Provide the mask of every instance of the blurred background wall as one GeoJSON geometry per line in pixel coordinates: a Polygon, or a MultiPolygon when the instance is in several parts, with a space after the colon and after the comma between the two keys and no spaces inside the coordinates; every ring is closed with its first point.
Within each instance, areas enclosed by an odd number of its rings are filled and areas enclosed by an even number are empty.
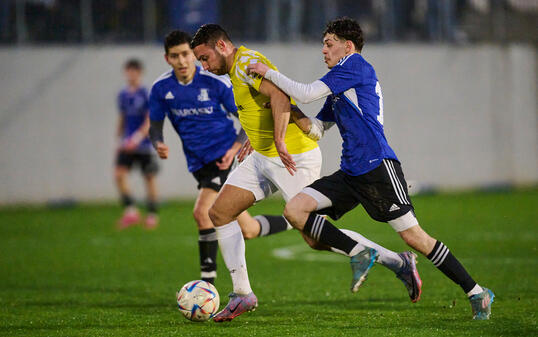
{"type": "MultiPolygon", "coordinates": [[[[325,1],[277,0],[255,1],[158,1],[46,0],[8,1],[0,3],[0,178],[0,203],[39,202],[69,198],[85,200],[112,199],[117,196],[113,183],[114,138],[117,116],[115,97],[123,85],[122,64],[128,57],[139,57],[145,64],[145,82],[147,86],[168,68],[163,58],[161,39],[171,29],[178,28],[193,32],[202,23],[219,22],[227,29],[236,44],[242,43],[265,54],[288,76],[305,82],[317,79],[327,71],[321,57],[320,35],[326,21],[343,14],[359,19],[367,40],[363,55],[375,67],[383,89],[386,135],[403,164],[407,179],[416,187],[466,188],[504,184],[536,184],[538,180],[538,131],[536,54],[538,6],[536,1],[515,0],[433,1],[325,1]]],[[[194,178],[188,173],[178,137],[167,124],[164,137],[171,148],[171,157],[162,164],[159,185],[162,197],[193,197],[196,193],[194,178]]],[[[320,142],[324,155],[323,174],[338,169],[341,141],[337,131],[333,130],[320,142]]],[[[316,113],[322,102],[301,107],[307,112],[316,113]]],[[[136,191],[142,192],[139,174],[132,174],[136,191]]]]}

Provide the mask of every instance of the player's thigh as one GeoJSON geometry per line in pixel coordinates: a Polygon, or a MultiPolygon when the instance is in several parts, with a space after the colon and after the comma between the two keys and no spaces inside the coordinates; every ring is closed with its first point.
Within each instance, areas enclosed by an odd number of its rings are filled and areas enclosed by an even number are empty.
{"type": "Polygon", "coordinates": [[[137,155],[137,160],[139,165],[142,172],[145,177],[151,177],[155,176],[158,172],[159,170],[159,166],[155,156],[151,154],[142,153],[137,155]]]}
{"type": "Polygon", "coordinates": [[[134,160],[134,159],[133,155],[122,151],[119,151],[116,156],[115,165],[115,174],[116,178],[120,178],[120,179],[127,175],[130,170],[132,167],[134,160]]]}
{"type": "Polygon", "coordinates": [[[129,167],[125,166],[116,166],[114,170],[114,173],[116,180],[121,180],[125,179],[128,175],[130,170],[129,167]]]}
{"type": "Polygon", "coordinates": [[[254,194],[250,191],[233,185],[225,184],[219,193],[209,212],[210,218],[215,226],[222,226],[236,219],[238,215],[253,205],[256,200],[254,194]]]}
{"type": "Polygon", "coordinates": [[[401,232],[418,224],[414,214],[414,209],[407,191],[407,184],[403,175],[400,165],[397,161],[385,159],[377,168],[363,175],[356,177],[351,177],[352,183],[363,206],[372,219],[379,221],[389,223],[397,232],[401,232]]]}
{"type": "Polygon", "coordinates": [[[318,179],[306,187],[301,192],[301,194],[306,194],[316,201],[316,207],[314,211],[318,213],[330,216],[332,219],[337,220],[346,213],[358,206],[361,203],[352,187],[349,183],[345,172],[338,170],[332,174],[318,179]]]}
{"type": "Polygon", "coordinates": [[[266,198],[277,190],[276,186],[263,174],[266,157],[256,152],[254,152],[246,158],[242,163],[231,172],[226,180],[225,185],[230,185],[251,192],[256,202],[266,198]]]}
{"type": "Polygon", "coordinates": [[[289,201],[295,196],[306,186],[312,183],[319,178],[321,169],[322,161],[321,152],[318,147],[314,149],[300,154],[293,155],[297,170],[293,176],[291,175],[283,165],[279,157],[270,158],[267,162],[264,171],[264,173],[282,193],[284,200],[289,201]]]}

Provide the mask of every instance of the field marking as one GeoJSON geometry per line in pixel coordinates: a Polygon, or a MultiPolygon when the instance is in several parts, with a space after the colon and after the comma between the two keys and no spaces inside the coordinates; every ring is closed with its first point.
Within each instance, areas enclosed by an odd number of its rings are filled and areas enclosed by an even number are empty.
{"type": "MultiPolygon", "coordinates": [[[[341,262],[346,260],[347,258],[343,255],[326,251],[316,251],[312,249],[304,243],[272,249],[271,253],[275,258],[283,260],[315,261],[320,262],[341,262]]],[[[507,257],[492,256],[488,257],[462,258],[461,261],[465,263],[485,263],[497,265],[527,265],[529,266],[538,264],[538,259],[530,257],[507,257]]],[[[419,257],[419,259],[426,261],[426,257],[419,257]]]]}

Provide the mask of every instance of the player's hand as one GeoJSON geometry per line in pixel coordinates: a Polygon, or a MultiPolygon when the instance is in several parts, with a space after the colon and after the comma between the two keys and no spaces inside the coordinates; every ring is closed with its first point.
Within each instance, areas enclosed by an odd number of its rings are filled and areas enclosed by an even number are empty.
{"type": "Polygon", "coordinates": [[[247,65],[247,74],[257,74],[262,76],[263,77],[264,77],[266,73],[270,68],[265,64],[258,62],[256,63],[247,65]]]}
{"type": "Polygon", "coordinates": [[[127,152],[131,152],[137,149],[137,148],[139,144],[135,141],[133,139],[129,138],[122,144],[122,150],[127,152]]]}
{"type": "Polygon", "coordinates": [[[220,170],[224,170],[228,169],[231,165],[235,156],[235,155],[238,151],[238,147],[234,145],[229,149],[228,149],[224,156],[222,156],[220,160],[216,161],[216,165],[219,169],[220,170]]]}
{"type": "Polygon", "coordinates": [[[243,145],[240,150],[237,156],[238,162],[242,162],[245,158],[253,152],[253,149],[251,145],[250,146],[250,142],[247,138],[247,140],[243,145]]]}
{"type": "Polygon", "coordinates": [[[293,176],[297,169],[296,168],[296,164],[293,159],[291,155],[288,152],[286,145],[284,141],[278,142],[275,141],[275,145],[280,158],[282,162],[290,174],[293,176]]]}
{"type": "Polygon", "coordinates": [[[162,159],[166,159],[168,158],[169,148],[167,145],[161,142],[158,142],[156,148],[158,156],[162,159]]]}

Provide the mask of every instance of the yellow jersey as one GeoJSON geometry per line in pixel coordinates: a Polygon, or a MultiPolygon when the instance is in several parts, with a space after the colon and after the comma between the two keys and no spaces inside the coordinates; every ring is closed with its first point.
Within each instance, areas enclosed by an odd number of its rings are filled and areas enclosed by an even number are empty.
{"type": "MultiPolygon", "coordinates": [[[[258,52],[241,46],[238,49],[235,55],[234,62],[230,70],[229,75],[232,83],[235,102],[238,108],[239,120],[249,139],[250,143],[254,150],[268,157],[274,157],[278,156],[273,137],[274,131],[274,123],[271,108],[264,108],[264,104],[270,101],[270,98],[260,93],[259,89],[262,81],[262,77],[252,74],[247,76],[247,66],[252,63],[260,62],[268,65],[271,69],[278,70],[267,58],[258,52]]],[[[287,127],[285,138],[285,143],[290,154],[297,154],[306,152],[318,147],[318,143],[309,138],[300,130],[296,124],[290,123],[287,127]]]]}

